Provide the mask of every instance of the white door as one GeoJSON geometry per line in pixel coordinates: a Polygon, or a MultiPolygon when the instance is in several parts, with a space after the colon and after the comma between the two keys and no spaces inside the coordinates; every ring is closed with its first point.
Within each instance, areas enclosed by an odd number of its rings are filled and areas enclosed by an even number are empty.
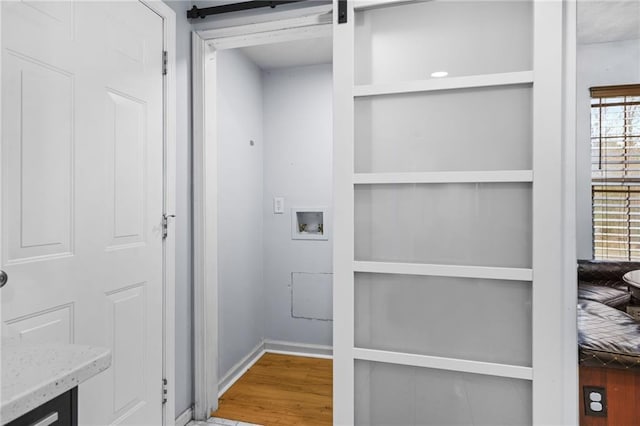
{"type": "Polygon", "coordinates": [[[563,402],[561,347],[562,291],[560,268],[561,89],[562,3],[543,1],[455,1],[377,2],[374,8],[353,8],[359,2],[338,0],[333,5],[348,22],[334,22],[334,190],[336,215],[334,222],[334,422],[340,425],[501,425],[562,424],[563,402]]]}
{"type": "Polygon", "coordinates": [[[111,347],[113,359],[111,368],[79,387],[79,425],[162,425],[162,221],[163,183],[162,71],[163,19],[140,2],[2,2],[2,228],[1,267],[10,277],[2,292],[3,337],[29,342],[63,342],[111,347]]]}

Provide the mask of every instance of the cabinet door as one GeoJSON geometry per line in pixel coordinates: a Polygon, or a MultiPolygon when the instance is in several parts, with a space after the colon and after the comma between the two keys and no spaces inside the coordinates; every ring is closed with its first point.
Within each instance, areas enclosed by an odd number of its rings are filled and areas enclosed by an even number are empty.
{"type": "Polygon", "coordinates": [[[7,426],[47,426],[51,425],[60,426],[78,426],[77,400],[78,388],[76,387],[41,405],[18,418],[7,424],[7,426]]]}

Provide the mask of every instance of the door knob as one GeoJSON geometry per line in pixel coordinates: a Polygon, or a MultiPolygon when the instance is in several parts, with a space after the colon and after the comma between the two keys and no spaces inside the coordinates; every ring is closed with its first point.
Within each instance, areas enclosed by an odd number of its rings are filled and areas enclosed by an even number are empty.
{"type": "Polygon", "coordinates": [[[4,287],[4,286],[8,281],[8,276],[5,271],[0,270],[0,288],[4,287]]]}

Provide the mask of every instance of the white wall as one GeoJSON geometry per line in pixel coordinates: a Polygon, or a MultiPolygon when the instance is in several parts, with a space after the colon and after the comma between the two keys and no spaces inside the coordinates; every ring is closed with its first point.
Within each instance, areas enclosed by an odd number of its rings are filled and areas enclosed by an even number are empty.
{"type": "MultiPolygon", "coordinates": [[[[218,53],[219,219],[219,378],[223,377],[264,339],[311,344],[332,345],[332,322],[325,319],[294,318],[292,313],[291,272],[332,273],[331,241],[304,241],[291,239],[291,207],[306,207],[321,206],[331,209],[332,167],[332,74],[331,65],[310,66],[263,72],[239,50],[225,50],[218,53]],[[273,214],[273,196],[285,197],[285,214],[273,214]]],[[[307,292],[320,302],[331,303],[331,286],[328,282],[324,288],[297,288],[301,292],[307,292]]]]}
{"type": "Polygon", "coordinates": [[[177,112],[176,123],[177,138],[176,155],[176,208],[175,229],[176,241],[175,326],[175,412],[177,417],[193,405],[193,322],[192,313],[193,307],[192,292],[193,288],[192,261],[192,185],[191,164],[192,152],[191,129],[191,25],[186,18],[186,9],[190,7],[190,2],[178,1],[165,1],[176,13],[176,52],[172,52],[176,57],[177,112]]]}
{"type": "Polygon", "coordinates": [[[590,142],[590,97],[589,88],[595,86],[630,84],[640,84],[640,39],[616,42],[578,45],[577,54],[577,177],[577,197],[576,201],[577,219],[577,254],[579,259],[590,259],[592,255],[591,165],[590,142]]]}
{"type": "Polygon", "coordinates": [[[228,50],[218,52],[218,89],[217,106],[219,159],[218,214],[219,240],[218,244],[219,320],[219,359],[218,370],[220,379],[237,363],[262,341],[264,334],[263,244],[263,219],[262,210],[263,188],[263,115],[262,78],[260,69],[238,50],[228,50]]]}
{"type": "MultiPolygon", "coordinates": [[[[266,338],[301,343],[332,345],[332,321],[297,318],[292,317],[291,272],[332,273],[332,235],[325,241],[291,239],[291,207],[325,206],[331,211],[332,199],[332,66],[329,64],[264,71],[264,122],[265,136],[264,183],[264,264],[266,315],[266,338]],[[273,214],[273,197],[285,197],[285,214],[273,214]]],[[[315,289],[300,286],[295,289],[304,296],[306,291],[318,304],[331,302],[331,285],[328,281],[325,288],[315,289]]]]}

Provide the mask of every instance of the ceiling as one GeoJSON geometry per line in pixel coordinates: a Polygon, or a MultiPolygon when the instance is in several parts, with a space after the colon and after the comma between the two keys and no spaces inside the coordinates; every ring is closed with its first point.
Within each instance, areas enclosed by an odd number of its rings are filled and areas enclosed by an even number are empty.
{"type": "Polygon", "coordinates": [[[279,68],[303,66],[322,64],[327,64],[332,62],[332,40],[330,37],[298,40],[266,45],[253,46],[239,49],[259,67],[264,70],[270,70],[279,68]]]}
{"type": "Polygon", "coordinates": [[[578,0],[577,22],[578,44],[600,43],[607,42],[640,39],[640,0],[578,0]]]}
{"type": "MultiPolygon", "coordinates": [[[[579,44],[601,43],[606,42],[640,39],[640,0],[578,0],[577,21],[577,39],[579,44]]],[[[313,39],[294,42],[283,43],[279,45],[259,46],[243,49],[262,69],[271,69],[289,66],[299,66],[331,62],[331,41],[327,39],[313,39]]],[[[204,7],[232,2],[236,0],[216,1],[192,1],[187,3],[196,4],[200,7],[204,7]]],[[[299,7],[299,2],[292,5],[299,7]]]]}

